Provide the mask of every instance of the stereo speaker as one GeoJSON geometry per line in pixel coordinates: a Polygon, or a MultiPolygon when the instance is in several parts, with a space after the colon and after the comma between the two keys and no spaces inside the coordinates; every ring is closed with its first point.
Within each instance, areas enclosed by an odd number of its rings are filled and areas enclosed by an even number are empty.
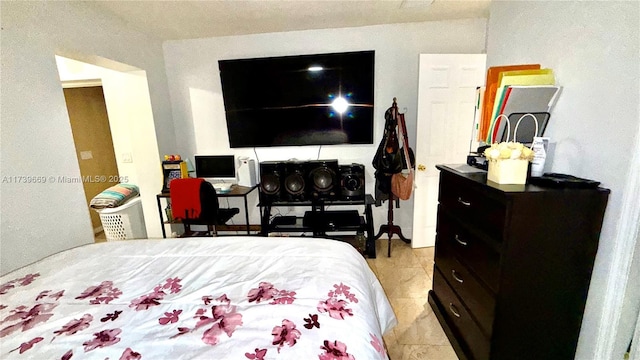
{"type": "Polygon", "coordinates": [[[337,160],[317,160],[307,162],[307,174],[308,174],[310,197],[312,201],[321,200],[335,200],[339,198],[340,191],[339,168],[337,160]]]}
{"type": "Polygon", "coordinates": [[[264,162],[260,162],[260,202],[267,204],[283,200],[284,196],[283,183],[285,172],[285,167],[283,162],[269,161],[264,162]]]}
{"type": "Polygon", "coordinates": [[[306,162],[300,162],[290,161],[285,163],[284,164],[284,181],[283,183],[285,199],[287,201],[306,201],[308,192],[306,185],[306,162]]]}
{"type": "Polygon", "coordinates": [[[307,201],[358,200],[364,199],[365,193],[365,170],[363,164],[338,165],[338,160],[317,160],[304,162],[292,161],[268,161],[260,163],[260,199],[262,203],[307,201]]]}
{"type": "Polygon", "coordinates": [[[365,193],[365,169],[363,164],[354,164],[347,165],[340,165],[339,169],[340,173],[340,186],[341,190],[340,197],[341,200],[360,200],[364,199],[365,193]]]}

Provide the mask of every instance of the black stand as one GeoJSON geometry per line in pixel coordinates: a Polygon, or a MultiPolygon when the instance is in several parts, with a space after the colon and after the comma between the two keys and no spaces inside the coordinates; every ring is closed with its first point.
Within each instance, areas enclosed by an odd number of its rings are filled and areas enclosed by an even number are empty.
{"type": "Polygon", "coordinates": [[[393,211],[393,203],[397,201],[392,192],[389,194],[388,207],[388,220],[387,224],[381,225],[378,233],[373,240],[379,239],[383,233],[388,233],[388,258],[391,254],[391,239],[393,234],[397,234],[401,240],[410,245],[411,241],[403,236],[401,228],[393,223],[394,218],[393,211]]]}
{"type": "MultiPolygon", "coordinates": [[[[352,235],[346,235],[336,234],[339,232],[358,232],[363,231],[366,233],[365,254],[370,258],[376,258],[376,244],[374,238],[374,231],[372,207],[375,203],[373,196],[365,193],[364,198],[348,200],[325,200],[321,202],[301,201],[276,201],[269,203],[259,203],[261,215],[261,235],[268,236],[270,232],[295,232],[299,233],[312,232],[315,236],[333,238],[352,238],[352,235]],[[303,217],[291,217],[293,221],[277,222],[271,219],[272,208],[281,206],[311,207],[311,211],[305,212],[305,215],[312,213],[312,218],[318,219],[322,219],[322,212],[329,215],[344,211],[327,211],[325,207],[348,206],[365,206],[364,219],[361,218],[353,222],[349,221],[341,223],[336,221],[334,224],[324,223],[321,224],[305,221],[303,217]],[[334,234],[327,234],[329,232],[334,234]]],[[[275,219],[283,219],[286,217],[276,217],[275,219]]],[[[350,212],[350,209],[344,212],[350,212]]]]}

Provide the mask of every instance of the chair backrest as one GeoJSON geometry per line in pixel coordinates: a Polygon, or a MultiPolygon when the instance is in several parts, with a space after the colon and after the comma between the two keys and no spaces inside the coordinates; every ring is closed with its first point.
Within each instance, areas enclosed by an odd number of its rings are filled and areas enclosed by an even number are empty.
{"type": "Polygon", "coordinates": [[[209,182],[203,181],[200,186],[200,199],[201,211],[199,219],[206,221],[210,221],[215,222],[217,218],[219,207],[219,202],[217,194],[213,185],[209,182]]]}
{"type": "Polygon", "coordinates": [[[170,194],[172,204],[173,216],[177,219],[203,221],[204,222],[215,222],[218,215],[219,204],[216,192],[212,184],[199,178],[188,178],[186,179],[175,179],[171,181],[170,194]]]}

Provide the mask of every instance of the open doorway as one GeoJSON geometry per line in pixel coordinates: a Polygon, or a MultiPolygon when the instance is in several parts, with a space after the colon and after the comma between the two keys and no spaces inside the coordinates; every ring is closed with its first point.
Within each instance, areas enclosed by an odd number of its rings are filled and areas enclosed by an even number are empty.
{"type": "MultiPolygon", "coordinates": [[[[74,89],[65,89],[65,99],[72,92],[90,92],[93,87],[95,98],[90,100],[79,94],[79,101],[89,108],[91,118],[96,114],[91,111],[98,111],[95,107],[101,107],[100,111],[107,114],[107,124],[103,124],[92,135],[84,136],[82,144],[77,141],[72,111],[68,108],[80,170],[83,176],[83,165],[89,160],[85,158],[97,156],[88,147],[95,146],[94,142],[111,140],[111,145],[102,144],[113,149],[112,159],[101,158],[100,170],[105,178],[97,183],[94,189],[89,190],[85,186],[85,195],[89,201],[94,195],[94,191],[101,191],[115,184],[118,180],[139,186],[144,222],[148,238],[161,238],[161,229],[160,220],[157,215],[157,207],[155,195],[162,189],[162,176],[159,153],[147,79],[145,71],[123,64],[100,58],[100,64],[118,65],[107,68],[60,56],[55,56],[62,87],[74,87],[74,89]],[[100,105],[98,92],[102,92],[104,104],[100,105]],[[115,162],[116,168],[106,169],[107,164],[115,162]]],[[[97,216],[93,210],[88,210],[89,216],[97,216]]]]}
{"type": "Polygon", "coordinates": [[[91,199],[107,188],[117,184],[120,178],[118,172],[107,110],[102,86],[76,87],[69,87],[68,83],[63,83],[65,100],[70,121],[84,191],[96,242],[106,241],[99,214],[88,207],[91,199]]]}

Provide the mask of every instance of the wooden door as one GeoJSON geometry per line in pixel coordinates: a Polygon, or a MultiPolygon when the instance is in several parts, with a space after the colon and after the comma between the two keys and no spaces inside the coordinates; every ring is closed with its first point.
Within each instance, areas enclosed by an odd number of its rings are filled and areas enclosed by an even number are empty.
{"type": "MultiPolygon", "coordinates": [[[[118,179],[118,171],[109,122],[102,86],[71,88],[64,88],[64,94],[69,115],[84,190],[88,206],[91,199],[105,189],[116,184],[113,180],[118,179]]],[[[89,210],[94,231],[101,229],[101,222],[98,214],[93,210],[89,210]]]]}
{"type": "Polygon", "coordinates": [[[415,148],[416,154],[415,188],[412,248],[434,246],[438,198],[439,174],[435,167],[436,164],[464,164],[470,149],[474,116],[474,106],[476,99],[476,88],[483,85],[485,77],[486,54],[420,54],[416,144],[415,148]]]}

